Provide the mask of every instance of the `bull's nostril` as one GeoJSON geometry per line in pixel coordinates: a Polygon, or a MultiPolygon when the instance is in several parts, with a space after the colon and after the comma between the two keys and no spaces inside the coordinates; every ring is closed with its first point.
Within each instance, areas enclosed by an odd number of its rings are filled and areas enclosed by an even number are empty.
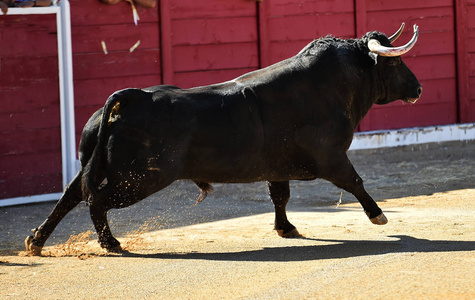
{"type": "Polygon", "coordinates": [[[422,93],[422,89],[423,91],[422,87],[419,87],[417,90],[418,96],[420,97],[422,93]]]}

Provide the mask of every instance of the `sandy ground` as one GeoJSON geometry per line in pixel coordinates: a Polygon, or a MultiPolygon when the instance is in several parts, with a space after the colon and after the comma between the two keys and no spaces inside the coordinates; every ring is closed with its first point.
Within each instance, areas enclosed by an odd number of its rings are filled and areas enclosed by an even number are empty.
{"type": "Polygon", "coordinates": [[[0,209],[0,230],[4,233],[0,240],[0,299],[61,299],[73,297],[80,299],[132,298],[137,299],[388,299],[475,299],[475,142],[353,152],[350,156],[365,181],[367,189],[378,201],[390,222],[385,227],[371,224],[351,195],[343,193],[343,205],[335,207],[341,191],[323,182],[293,183],[289,218],[305,237],[297,239],[282,239],[272,229],[273,218],[272,209],[262,184],[244,185],[217,185],[215,193],[201,205],[190,207],[199,193],[190,185],[179,183],[159,196],[152,197],[123,212],[111,212],[112,228],[127,251],[120,255],[103,253],[95,240],[95,235],[87,232],[91,227],[86,207],[80,206],[68,216],[49,240],[42,257],[29,257],[21,249],[27,229],[38,225],[51,209],[52,203],[5,208],[0,209]]]}

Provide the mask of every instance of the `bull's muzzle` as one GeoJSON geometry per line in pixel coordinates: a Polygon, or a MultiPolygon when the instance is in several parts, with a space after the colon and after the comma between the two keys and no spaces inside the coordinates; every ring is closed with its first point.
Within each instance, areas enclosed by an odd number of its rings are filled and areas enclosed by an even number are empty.
{"type": "Polygon", "coordinates": [[[423,86],[419,86],[416,90],[417,97],[412,98],[408,98],[404,99],[404,101],[412,104],[416,103],[418,99],[419,99],[422,93],[423,88],[421,87],[423,86]]]}

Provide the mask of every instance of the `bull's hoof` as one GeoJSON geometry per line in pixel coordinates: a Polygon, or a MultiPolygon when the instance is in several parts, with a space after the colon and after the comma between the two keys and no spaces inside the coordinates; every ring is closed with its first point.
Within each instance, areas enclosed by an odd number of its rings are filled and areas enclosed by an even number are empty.
{"type": "Polygon", "coordinates": [[[388,223],[388,219],[385,217],[384,213],[381,213],[381,214],[373,218],[370,218],[370,220],[373,224],[380,225],[384,225],[388,223]]]}
{"type": "Polygon", "coordinates": [[[106,248],[106,249],[108,253],[119,254],[123,253],[123,250],[120,245],[118,245],[110,248],[106,248]]]}
{"type": "Polygon", "coordinates": [[[303,236],[298,232],[299,231],[295,228],[289,232],[285,233],[284,234],[284,230],[280,230],[276,229],[277,232],[280,237],[287,238],[299,238],[303,236]]]}
{"type": "Polygon", "coordinates": [[[105,239],[105,237],[102,241],[100,237],[99,238],[99,242],[100,246],[108,252],[111,253],[122,253],[122,249],[119,241],[113,237],[109,237],[109,239],[105,239]]]}
{"type": "Polygon", "coordinates": [[[32,255],[39,256],[41,255],[42,247],[35,245],[32,243],[33,239],[33,236],[28,236],[25,240],[25,247],[27,252],[32,255]]]}

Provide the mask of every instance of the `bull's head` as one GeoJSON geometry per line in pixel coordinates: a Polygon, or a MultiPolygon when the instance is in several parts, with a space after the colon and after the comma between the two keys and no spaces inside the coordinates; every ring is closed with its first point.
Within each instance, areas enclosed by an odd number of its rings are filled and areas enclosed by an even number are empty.
{"type": "Polygon", "coordinates": [[[414,33],[412,38],[406,45],[394,48],[391,44],[399,37],[402,32],[404,27],[404,22],[397,32],[393,35],[386,39],[380,39],[370,38],[367,45],[370,51],[370,56],[374,59],[378,66],[377,67],[383,87],[381,96],[376,103],[379,104],[385,104],[399,99],[409,103],[415,103],[421,95],[423,88],[411,70],[405,65],[400,56],[408,52],[415,44],[419,35],[418,26],[414,24],[414,33]],[[387,46],[381,44],[386,42],[387,46]]]}

